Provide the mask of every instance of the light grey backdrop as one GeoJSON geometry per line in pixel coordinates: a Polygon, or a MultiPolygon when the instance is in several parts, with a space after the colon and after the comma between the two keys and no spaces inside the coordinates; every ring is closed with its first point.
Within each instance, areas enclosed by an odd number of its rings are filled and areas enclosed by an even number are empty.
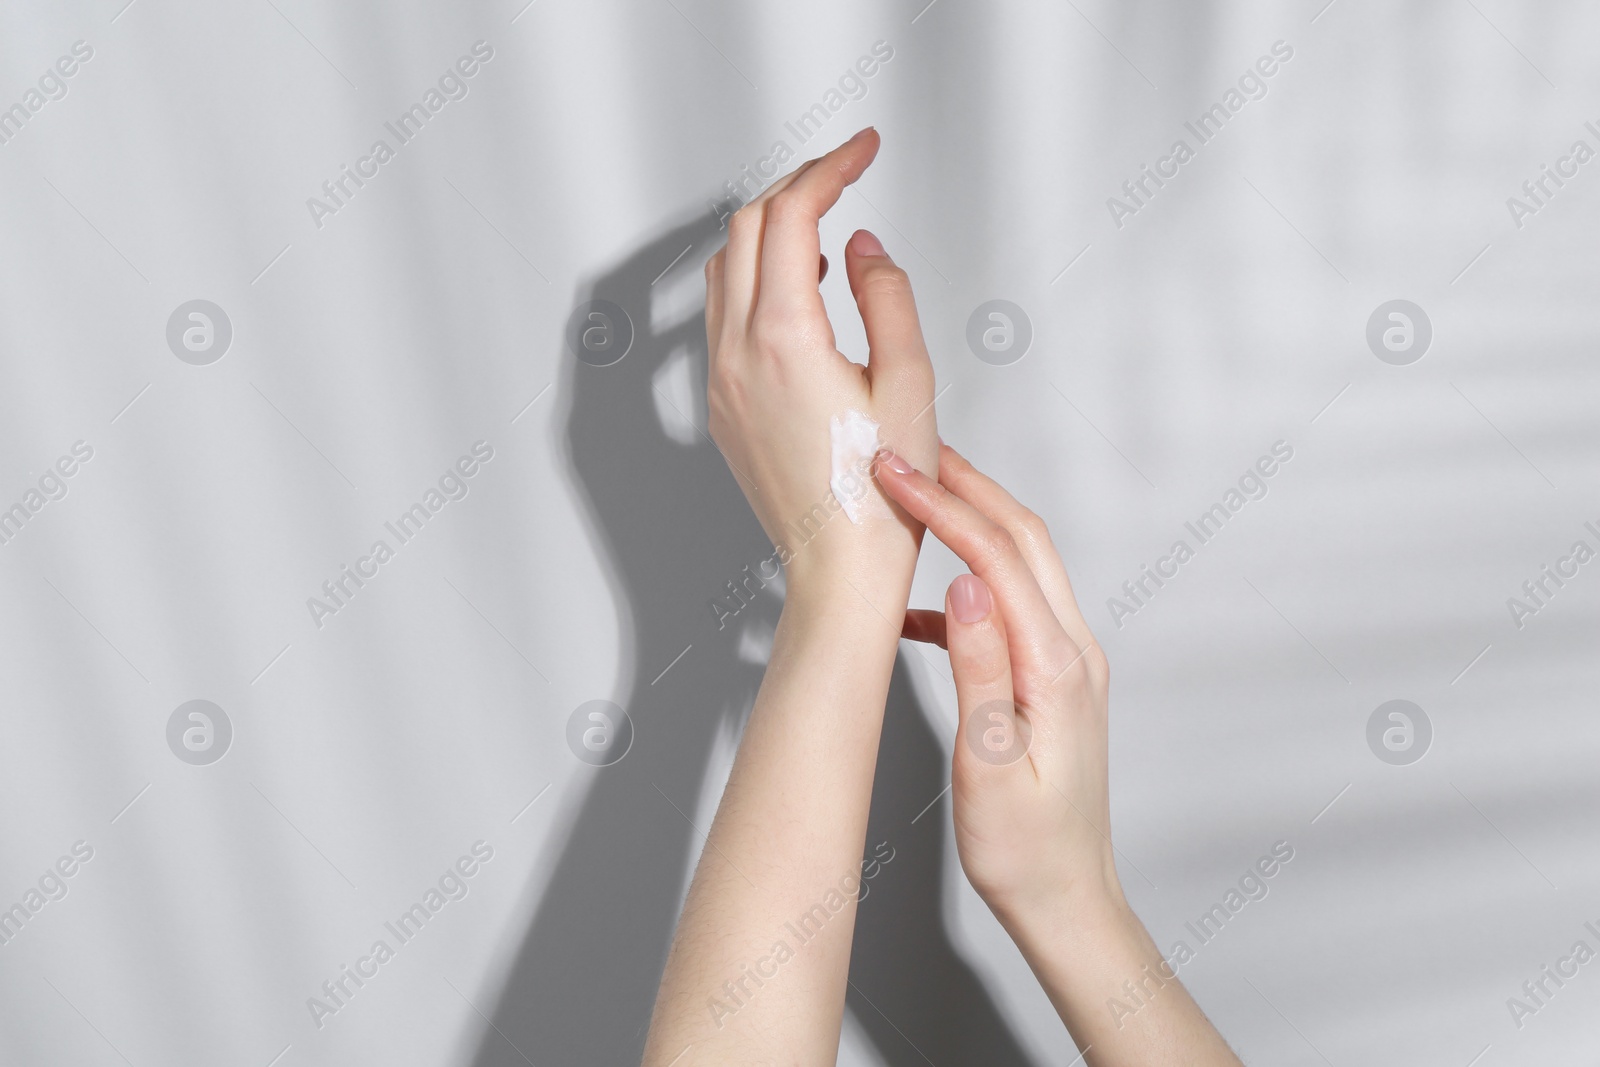
{"type": "MultiPolygon", "coordinates": [[[[0,160],[0,723],[0,1059],[9,1065],[622,1064],[636,1057],[669,932],[759,674],[779,601],[770,589],[720,633],[708,603],[768,549],[704,431],[700,267],[721,239],[717,202],[780,144],[802,159],[873,122],[885,137],[878,163],[823,224],[826,250],[867,226],[912,274],[940,383],[941,433],[1048,518],[1113,665],[1113,805],[1124,883],[1162,948],[1187,942],[1183,978],[1248,1063],[1577,1065],[1596,1050],[1600,964],[1563,964],[1579,941],[1600,950],[1595,652],[1600,566],[1571,552],[1600,549],[1594,247],[1600,190],[1600,15],[1591,4],[1507,0],[781,4],[670,0],[333,6],[304,0],[68,2],[0,8],[0,160]],[[575,307],[608,299],[632,319],[633,347],[614,367],[581,364],[563,338],[575,307]],[[567,744],[569,717],[591,699],[626,707],[635,736],[621,763],[592,768],[567,744]],[[1295,856],[1203,946],[1188,928],[1279,841],[1295,856]],[[977,358],[968,318],[995,298],[1020,307],[1032,345],[977,358]],[[1118,613],[1107,604],[1182,539],[1194,556],[1118,613]],[[1278,441],[1292,451],[1254,500],[1227,494],[1278,441]],[[1420,308],[1378,323],[1401,351],[1368,344],[1368,320],[1392,299],[1420,308]],[[1220,502],[1229,518],[1204,544],[1184,526],[1220,502]],[[386,925],[420,902],[428,920],[403,942],[386,925]],[[427,122],[404,141],[385,126],[420,102],[427,122]],[[404,541],[385,527],[420,502],[427,523],[404,541]],[[1220,104],[1205,140],[1185,126],[1220,104]],[[817,104],[810,144],[790,126],[817,104]]],[[[904,645],[892,699],[870,838],[896,849],[863,905],[841,1063],[1068,1064],[1077,1055],[1019,957],[960,876],[944,798],[954,695],[938,653],[904,645]]],[[[845,350],[861,358],[862,334],[839,270],[823,285],[845,350]]],[[[914,602],[934,606],[959,565],[937,546],[922,559],[914,602]]]]}

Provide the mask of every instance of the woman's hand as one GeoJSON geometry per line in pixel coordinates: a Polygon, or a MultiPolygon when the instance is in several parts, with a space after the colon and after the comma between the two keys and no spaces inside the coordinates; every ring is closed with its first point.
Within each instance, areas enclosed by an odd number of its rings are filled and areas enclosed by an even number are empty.
{"type": "Polygon", "coordinates": [[[1006,925],[1069,901],[1080,907],[1123,902],[1111,851],[1107,770],[1107,661],[1078,609],[1067,574],[1041,520],[948,446],[941,447],[937,482],[892,456],[879,463],[879,478],[887,493],[967,563],[973,573],[957,578],[948,591],[945,612],[909,612],[906,636],[935,642],[949,649],[961,720],[952,769],[956,838],[963,866],[976,889],[1006,925]]]}
{"type": "Polygon", "coordinates": [[[867,367],[854,364],[838,351],[818,286],[823,267],[817,222],[872,162],[880,141],[870,128],[823,157],[803,165],[731,216],[727,246],[706,266],[710,430],[791,575],[821,571],[863,580],[888,573],[908,586],[922,529],[883,501],[868,469],[872,450],[843,483],[862,495],[849,503],[862,521],[854,524],[831,493],[831,421],[855,410],[879,425],[880,442],[933,470],[937,461],[932,372],[908,280],[871,233],[857,230],[845,248],[845,265],[870,347],[867,367]]]}
{"type": "Polygon", "coordinates": [[[871,362],[863,369],[839,353],[818,288],[821,264],[818,220],[871,162],[879,140],[871,130],[780,181],[730,219],[728,246],[707,265],[710,430],[788,569],[785,603],[765,675],[693,878],[658,994],[644,1061],[649,1067],[694,1064],[833,1063],[837,1057],[873,777],[899,629],[885,621],[903,616],[922,527],[882,499],[869,470],[876,448],[869,441],[852,476],[861,524],[854,524],[831,494],[831,420],[853,411],[881,425],[881,439],[932,467],[936,460],[932,374],[907,280],[869,233],[857,232],[845,251],[849,279],[865,324],[871,362]]]}
{"type": "Polygon", "coordinates": [[[1108,666],[1076,603],[1068,576],[1041,520],[948,447],[941,447],[936,481],[896,456],[881,457],[877,470],[886,492],[971,567],[948,589],[945,612],[908,611],[905,636],[935,642],[949,649],[961,720],[952,766],[956,842],[965,873],[1028,960],[1091,1067],[1237,1067],[1238,1061],[1205,1018],[1126,904],[1116,872],[1110,834],[1107,759],[1108,666]]]}

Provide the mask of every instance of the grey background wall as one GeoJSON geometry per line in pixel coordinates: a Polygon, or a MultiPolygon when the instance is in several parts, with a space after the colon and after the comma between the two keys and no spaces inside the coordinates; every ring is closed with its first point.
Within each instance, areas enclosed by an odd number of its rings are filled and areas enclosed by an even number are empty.
{"type": "MultiPolygon", "coordinates": [[[[768,548],[704,431],[700,267],[722,238],[715,202],[781,145],[800,160],[872,122],[885,136],[879,163],[823,224],[827,249],[865,225],[913,275],[938,374],[941,433],[1048,518],[1113,664],[1114,807],[1123,879],[1161,946],[1188,945],[1183,977],[1248,1063],[1577,1064],[1594,1052],[1600,969],[1571,955],[1600,945],[1594,646],[1600,587],[1600,502],[1596,321],[1600,16],[1590,4],[1493,1],[736,4],[708,0],[362,5],[71,0],[1,9],[0,173],[0,582],[0,1059],[9,1064],[619,1064],[636,1057],[669,932],[759,675],[780,599],[771,587],[720,631],[709,603],[768,548]],[[581,363],[564,339],[573,310],[600,298],[627,313],[633,346],[609,368],[581,363]],[[632,746],[610,767],[582,762],[568,726],[595,699],[627,710],[632,746]],[[1189,927],[1281,841],[1294,856],[1203,945],[1189,927]],[[997,298],[1032,338],[981,360],[966,338],[997,298]],[[1219,502],[1229,518],[1203,542],[1185,526],[1219,502]],[[403,140],[385,127],[420,102],[428,121],[403,140]],[[1203,141],[1185,126],[1219,103],[1227,119],[1203,141]],[[1279,443],[1293,455],[1258,482],[1246,474],[1279,443]],[[419,503],[428,519],[402,539],[385,526],[419,503]],[[808,144],[789,125],[820,104],[808,144]],[[871,77],[846,76],[878,47],[871,77]]],[[[960,876],[947,826],[954,693],[937,651],[902,646],[869,837],[895,850],[862,906],[842,1064],[1067,1063],[1077,1055],[1015,951],[960,876]]],[[[862,357],[862,334],[838,272],[823,285],[846,352],[862,357]]],[[[959,565],[937,546],[922,559],[914,600],[933,606],[959,565]]]]}

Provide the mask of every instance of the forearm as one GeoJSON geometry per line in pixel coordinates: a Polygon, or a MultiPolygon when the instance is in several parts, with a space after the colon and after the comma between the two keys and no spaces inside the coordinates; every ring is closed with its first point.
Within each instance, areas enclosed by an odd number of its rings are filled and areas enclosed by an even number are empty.
{"type": "Polygon", "coordinates": [[[899,632],[885,620],[903,614],[909,583],[909,563],[903,578],[796,580],[792,574],[769,665],[690,890],[657,1000],[645,1061],[646,1067],[666,1067],[689,1045],[696,1064],[747,1063],[759,1055],[801,1064],[832,1064],[836,1056],[870,797],[881,722],[899,632]]]}
{"type": "Polygon", "coordinates": [[[1004,920],[1080,1050],[1084,1048],[1087,1067],[1238,1067],[1240,1063],[1160,954],[1144,926],[1118,893],[1088,901],[1061,900],[1026,915],[1004,920]]]}
{"type": "Polygon", "coordinates": [[[820,244],[819,219],[870,164],[880,142],[870,129],[771,185],[727,220],[728,245],[706,262],[707,430],[739,480],[786,568],[786,601],[767,670],[689,892],[659,992],[645,1053],[647,1067],[670,1067],[692,1046],[694,1065],[770,1062],[823,1065],[835,1062],[882,716],[921,531],[877,497],[867,470],[848,480],[839,465],[863,445],[862,427],[927,463],[936,464],[933,376],[906,277],[871,234],[859,230],[845,246],[844,264],[869,343],[865,369],[839,352],[818,284],[827,264],[820,244]],[[828,493],[834,485],[848,493],[853,508],[828,493]]]}

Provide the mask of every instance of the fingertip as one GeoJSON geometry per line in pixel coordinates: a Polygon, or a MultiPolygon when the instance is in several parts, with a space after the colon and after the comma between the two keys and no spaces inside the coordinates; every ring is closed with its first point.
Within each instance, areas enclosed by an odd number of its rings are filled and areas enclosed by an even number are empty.
{"type": "Polygon", "coordinates": [[[875,468],[879,471],[886,469],[896,475],[904,477],[914,473],[914,467],[905,459],[886,447],[878,454],[875,468]]]}
{"type": "Polygon", "coordinates": [[[881,138],[874,126],[868,126],[858,131],[840,147],[856,150],[867,150],[874,155],[881,144],[881,138]]]}
{"type": "Polygon", "coordinates": [[[882,242],[876,236],[866,229],[858,229],[852,236],[847,244],[847,249],[856,256],[863,257],[879,257],[888,258],[882,242]]]}
{"type": "Polygon", "coordinates": [[[957,577],[952,583],[948,591],[949,610],[960,624],[971,624],[979,622],[988,616],[993,606],[993,600],[987,585],[978,576],[969,573],[957,577]]]}
{"type": "Polygon", "coordinates": [[[858,168],[852,168],[856,177],[872,163],[881,144],[881,139],[875,127],[869,126],[858,132],[840,146],[840,150],[846,151],[852,161],[858,159],[862,160],[858,168]]]}

